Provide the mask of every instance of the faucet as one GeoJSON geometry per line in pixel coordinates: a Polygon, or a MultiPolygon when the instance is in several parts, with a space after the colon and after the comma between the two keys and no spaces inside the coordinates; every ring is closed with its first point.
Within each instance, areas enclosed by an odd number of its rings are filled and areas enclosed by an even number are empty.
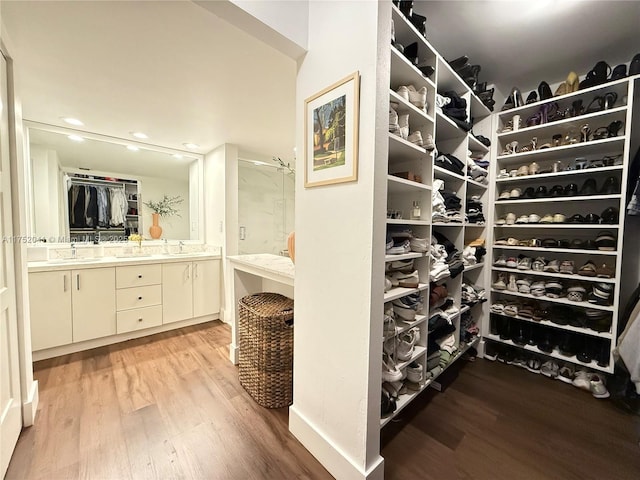
{"type": "Polygon", "coordinates": [[[163,253],[167,254],[169,253],[168,240],[169,239],[165,238],[163,240],[163,253]]]}
{"type": "Polygon", "coordinates": [[[77,253],[76,247],[75,243],[72,242],[70,246],[71,248],[71,257],[72,259],[76,259],[77,253]]]}
{"type": "Polygon", "coordinates": [[[184,244],[183,241],[179,241],[178,245],[179,247],[179,252],[177,253],[183,253],[183,248],[184,244]]]}

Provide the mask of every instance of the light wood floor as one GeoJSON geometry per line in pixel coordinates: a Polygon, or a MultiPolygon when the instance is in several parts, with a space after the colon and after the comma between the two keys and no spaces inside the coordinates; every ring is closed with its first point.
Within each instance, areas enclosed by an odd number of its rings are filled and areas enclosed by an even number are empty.
{"type": "MultiPolygon", "coordinates": [[[[229,327],[217,321],[211,323],[36,363],[34,376],[40,381],[40,402],[36,425],[22,433],[7,474],[7,479],[207,479],[246,480],[328,479],[332,478],[287,430],[287,409],[269,410],[258,406],[238,383],[236,369],[228,362],[229,327]]],[[[441,393],[426,391],[382,432],[382,446],[386,480],[466,479],[499,480],[578,479],[619,480],[640,478],[640,419],[620,412],[609,402],[594,399],[590,394],[510,366],[480,360],[447,370],[458,377],[441,393]]]]}

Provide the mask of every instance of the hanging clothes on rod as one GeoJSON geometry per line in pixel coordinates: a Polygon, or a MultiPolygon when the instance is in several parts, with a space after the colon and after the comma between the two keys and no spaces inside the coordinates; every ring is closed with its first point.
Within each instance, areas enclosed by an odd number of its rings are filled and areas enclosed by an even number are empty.
{"type": "Polygon", "coordinates": [[[128,205],[123,185],[113,186],[98,184],[83,184],[86,182],[76,182],[72,180],[68,190],[69,214],[69,223],[71,228],[124,227],[128,205]]]}

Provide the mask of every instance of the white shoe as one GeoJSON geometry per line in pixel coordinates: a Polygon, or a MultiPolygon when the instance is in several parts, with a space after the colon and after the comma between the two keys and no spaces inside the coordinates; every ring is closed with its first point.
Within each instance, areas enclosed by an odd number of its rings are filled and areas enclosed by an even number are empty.
{"type": "Polygon", "coordinates": [[[435,149],[435,145],[432,134],[428,132],[425,136],[424,141],[424,148],[429,151],[433,151],[435,149]]]}
{"type": "Polygon", "coordinates": [[[602,378],[599,375],[595,374],[591,377],[590,388],[592,395],[596,398],[604,399],[609,397],[610,395],[606,387],[602,378]]]}
{"type": "Polygon", "coordinates": [[[415,320],[416,312],[415,310],[406,306],[397,303],[393,303],[393,309],[394,313],[399,317],[404,320],[411,321],[415,320]]]}
{"type": "Polygon", "coordinates": [[[413,85],[409,85],[408,88],[409,102],[418,108],[425,109],[426,105],[427,88],[423,86],[420,90],[416,90],[413,85]]]}
{"type": "Polygon", "coordinates": [[[399,124],[399,116],[395,109],[390,106],[389,109],[389,132],[390,132],[396,135],[401,136],[401,130],[399,124]]]}
{"type": "Polygon", "coordinates": [[[409,136],[409,114],[407,113],[400,113],[402,114],[398,114],[398,123],[401,137],[406,140],[409,136]]]}
{"type": "Polygon", "coordinates": [[[390,280],[394,286],[399,286],[405,288],[417,288],[419,284],[419,278],[418,271],[416,270],[410,273],[396,272],[390,274],[390,280]]]}
{"type": "Polygon", "coordinates": [[[420,363],[412,362],[407,368],[407,380],[414,383],[421,383],[424,379],[424,372],[423,367],[420,363]]]}
{"type": "Polygon", "coordinates": [[[411,251],[414,252],[424,253],[429,250],[429,246],[428,239],[422,238],[413,237],[410,239],[410,243],[411,251]]]}
{"type": "Polygon", "coordinates": [[[404,100],[409,101],[409,90],[407,86],[399,86],[399,87],[396,92],[399,96],[403,98],[404,100]]]}
{"type": "Polygon", "coordinates": [[[423,146],[423,140],[421,132],[419,130],[415,131],[409,135],[408,134],[407,140],[412,143],[421,147],[423,146]]]}
{"type": "Polygon", "coordinates": [[[584,370],[578,370],[575,374],[572,384],[577,387],[584,390],[591,391],[591,384],[590,384],[593,374],[584,370]]]}
{"type": "Polygon", "coordinates": [[[394,382],[402,380],[402,371],[398,370],[395,363],[392,358],[385,353],[383,353],[382,362],[382,380],[388,382],[394,382]]]}
{"type": "Polygon", "coordinates": [[[414,350],[414,346],[417,340],[416,332],[415,328],[405,332],[400,335],[397,347],[397,356],[398,360],[402,361],[406,361],[410,359],[413,354],[414,350]]]}

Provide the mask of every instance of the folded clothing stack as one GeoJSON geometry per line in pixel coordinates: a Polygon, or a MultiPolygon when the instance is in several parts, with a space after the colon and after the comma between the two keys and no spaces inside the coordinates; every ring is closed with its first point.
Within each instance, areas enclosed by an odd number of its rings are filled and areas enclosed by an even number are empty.
{"type": "Polygon", "coordinates": [[[447,222],[448,220],[444,197],[442,196],[441,192],[444,188],[444,181],[439,179],[435,179],[432,184],[432,222],[447,222]]]}
{"type": "Polygon", "coordinates": [[[432,239],[430,249],[430,255],[431,259],[430,266],[430,282],[437,282],[450,276],[449,266],[447,262],[448,253],[447,252],[444,245],[438,243],[434,236],[432,239]]]}
{"type": "Polygon", "coordinates": [[[464,263],[462,253],[457,250],[452,242],[444,235],[439,232],[434,232],[433,235],[439,244],[444,246],[447,254],[446,261],[451,278],[454,278],[464,270],[464,263]]]}
{"type": "Polygon", "coordinates": [[[479,329],[470,311],[466,311],[461,315],[460,324],[460,341],[467,343],[473,340],[479,333],[479,329]]]}
{"type": "Polygon", "coordinates": [[[480,200],[480,196],[474,195],[475,196],[468,197],[466,201],[466,208],[467,222],[475,224],[484,225],[485,221],[485,218],[483,214],[483,206],[480,200]]]}
{"type": "Polygon", "coordinates": [[[453,192],[446,191],[442,190],[440,193],[444,201],[444,205],[446,209],[446,213],[447,221],[451,222],[462,223],[463,219],[462,215],[460,211],[462,206],[462,199],[453,192]]]}
{"type": "Polygon", "coordinates": [[[464,171],[465,165],[462,161],[453,155],[449,154],[440,154],[435,157],[434,164],[439,167],[462,176],[464,175],[464,171]]]}
{"type": "Polygon", "coordinates": [[[486,293],[485,289],[476,285],[472,283],[466,279],[464,279],[462,285],[461,298],[464,305],[472,306],[478,303],[486,302],[486,293]]]}
{"type": "Polygon", "coordinates": [[[460,128],[467,132],[471,130],[473,126],[470,122],[467,121],[467,104],[466,99],[462,98],[454,91],[444,92],[443,96],[449,98],[451,101],[444,105],[442,107],[443,114],[449,118],[460,128]]]}
{"type": "Polygon", "coordinates": [[[467,176],[476,182],[485,184],[488,183],[487,176],[488,178],[488,170],[478,165],[478,163],[471,158],[472,152],[469,151],[467,161],[467,176]]]}

